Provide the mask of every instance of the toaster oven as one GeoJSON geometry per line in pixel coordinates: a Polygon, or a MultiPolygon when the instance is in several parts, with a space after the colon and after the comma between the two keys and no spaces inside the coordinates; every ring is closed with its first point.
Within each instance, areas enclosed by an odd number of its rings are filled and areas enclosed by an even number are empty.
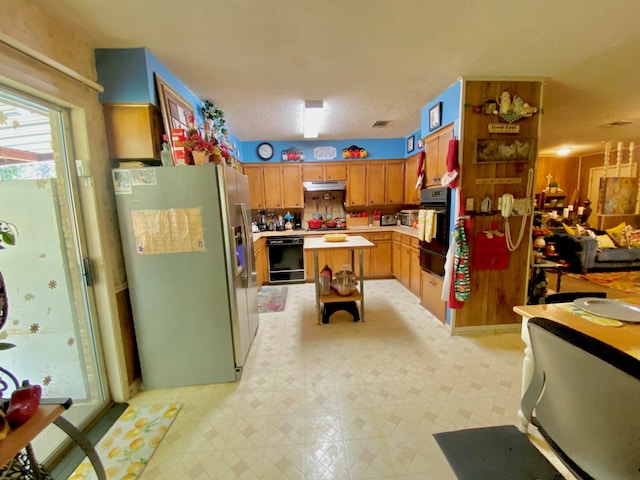
{"type": "Polygon", "coordinates": [[[397,223],[397,219],[396,215],[382,215],[380,219],[380,225],[383,226],[395,226],[397,223]]]}
{"type": "Polygon", "coordinates": [[[404,226],[412,227],[413,225],[414,219],[414,215],[413,215],[409,213],[399,213],[397,216],[400,221],[400,224],[404,226]]]}

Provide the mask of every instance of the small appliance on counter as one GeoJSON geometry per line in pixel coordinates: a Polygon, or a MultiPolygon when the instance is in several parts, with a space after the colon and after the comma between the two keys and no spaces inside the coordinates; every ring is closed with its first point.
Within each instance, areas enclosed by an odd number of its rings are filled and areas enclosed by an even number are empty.
{"type": "Polygon", "coordinates": [[[380,218],[380,225],[383,226],[393,226],[397,225],[397,219],[396,215],[382,215],[380,218]]]}
{"type": "Polygon", "coordinates": [[[293,217],[293,229],[295,230],[302,229],[302,225],[301,214],[298,212],[294,212],[293,217]]]}
{"type": "Polygon", "coordinates": [[[412,227],[417,220],[418,215],[416,210],[411,211],[407,210],[403,210],[396,215],[397,219],[400,221],[400,225],[405,226],[412,227]]]}

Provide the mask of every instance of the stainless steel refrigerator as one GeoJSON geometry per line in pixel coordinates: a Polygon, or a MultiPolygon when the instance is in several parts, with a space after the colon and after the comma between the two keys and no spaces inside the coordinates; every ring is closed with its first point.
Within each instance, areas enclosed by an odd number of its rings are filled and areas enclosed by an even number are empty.
{"type": "Polygon", "coordinates": [[[144,388],[159,388],[236,381],[239,377],[258,327],[257,294],[252,235],[246,209],[249,204],[249,191],[247,177],[226,166],[210,164],[198,166],[154,167],[138,169],[113,169],[113,178],[126,271],[144,388]]]}

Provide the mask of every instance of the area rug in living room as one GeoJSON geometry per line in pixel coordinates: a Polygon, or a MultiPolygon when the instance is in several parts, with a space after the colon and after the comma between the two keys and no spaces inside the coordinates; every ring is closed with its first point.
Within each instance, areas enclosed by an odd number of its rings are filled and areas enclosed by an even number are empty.
{"type": "MultiPolygon", "coordinates": [[[[171,403],[139,406],[130,405],[95,446],[96,451],[102,462],[108,480],[122,479],[133,480],[139,477],[180,410],[182,404],[171,403]]],[[[89,459],[85,458],[67,480],[97,480],[97,476],[89,459]]]]}
{"type": "Polygon", "coordinates": [[[275,286],[262,286],[258,292],[258,309],[259,313],[266,313],[281,312],[285,310],[288,290],[288,286],[284,285],[277,285],[275,286]]]}
{"type": "Polygon", "coordinates": [[[635,270],[633,271],[596,272],[584,274],[575,274],[569,273],[568,276],[578,279],[587,281],[605,287],[617,290],[630,294],[640,294],[640,270],[635,270]]]}

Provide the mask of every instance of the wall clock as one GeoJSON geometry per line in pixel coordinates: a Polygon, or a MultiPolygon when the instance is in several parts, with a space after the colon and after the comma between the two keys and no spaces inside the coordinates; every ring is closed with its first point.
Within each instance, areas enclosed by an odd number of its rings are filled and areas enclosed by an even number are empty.
{"type": "Polygon", "coordinates": [[[270,159],[273,157],[274,151],[273,146],[269,143],[264,143],[258,144],[257,150],[258,156],[259,156],[261,160],[265,160],[265,161],[270,159]]]}

